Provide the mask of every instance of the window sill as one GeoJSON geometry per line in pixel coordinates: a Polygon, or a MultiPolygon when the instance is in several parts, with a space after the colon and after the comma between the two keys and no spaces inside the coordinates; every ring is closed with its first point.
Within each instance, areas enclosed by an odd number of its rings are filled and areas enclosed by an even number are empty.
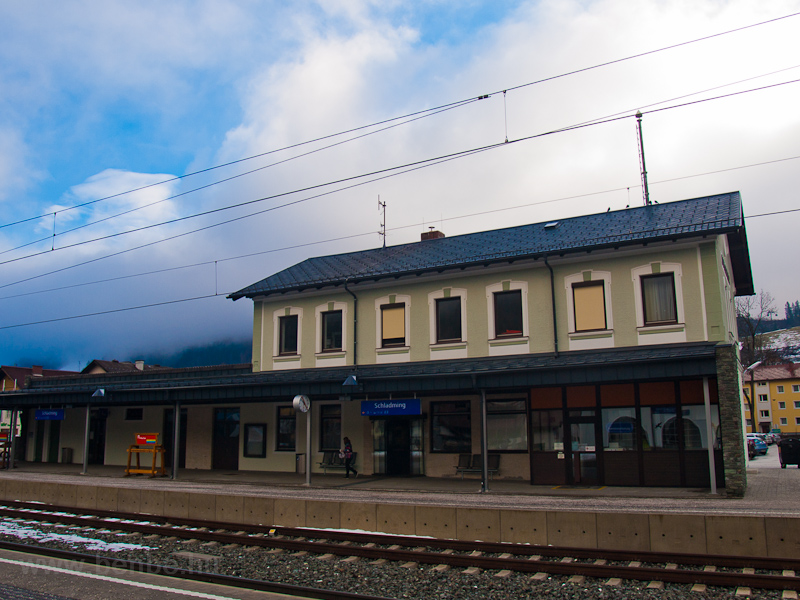
{"type": "Polygon", "coordinates": [[[662,325],[649,325],[637,327],[637,333],[641,335],[685,331],[685,324],[681,323],[676,324],[662,325]]]}
{"type": "Polygon", "coordinates": [[[346,352],[342,351],[323,351],[325,352],[315,354],[315,357],[319,360],[338,358],[346,357],[346,352]]]}
{"type": "Polygon", "coordinates": [[[292,355],[281,355],[273,357],[273,362],[293,362],[298,361],[302,358],[300,354],[296,354],[292,355]]]}
{"type": "Polygon", "coordinates": [[[384,347],[376,348],[376,353],[379,355],[402,354],[406,354],[410,352],[410,346],[390,346],[384,347]]]}
{"type": "Polygon", "coordinates": [[[569,339],[573,340],[584,339],[596,339],[609,338],[613,337],[614,331],[613,329],[607,329],[605,330],[596,330],[588,331],[570,332],[568,335],[569,339]]]}
{"type": "Polygon", "coordinates": [[[506,337],[500,337],[488,340],[489,347],[504,346],[522,345],[529,343],[529,336],[508,336],[506,337]]]}
{"type": "Polygon", "coordinates": [[[467,349],[467,341],[460,341],[458,342],[437,343],[430,345],[430,350],[433,352],[438,351],[460,349],[467,349]]]}

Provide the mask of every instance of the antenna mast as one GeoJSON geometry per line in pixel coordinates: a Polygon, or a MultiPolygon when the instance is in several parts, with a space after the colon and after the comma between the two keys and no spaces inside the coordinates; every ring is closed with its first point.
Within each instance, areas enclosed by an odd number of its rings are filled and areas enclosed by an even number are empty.
{"type": "Polygon", "coordinates": [[[641,124],[642,118],[642,112],[637,111],[636,116],[639,147],[639,152],[642,172],[641,170],[644,204],[646,206],[652,205],[649,198],[649,191],[645,161],[642,128],[641,124]]]}
{"type": "Polygon", "coordinates": [[[380,197],[378,194],[378,210],[382,216],[382,220],[380,224],[381,229],[378,233],[383,237],[383,248],[386,249],[386,203],[380,201],[380,197]]]}

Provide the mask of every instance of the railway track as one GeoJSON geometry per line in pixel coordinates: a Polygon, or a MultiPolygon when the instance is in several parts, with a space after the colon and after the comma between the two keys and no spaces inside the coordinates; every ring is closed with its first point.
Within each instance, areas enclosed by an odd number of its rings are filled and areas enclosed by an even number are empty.
{"type": "MultiPolygon", "coordinates": [[[[254,526],[92,510],[92,514],[77,514],[74,509],[16,502],[5,502],[0,511],[3,518],[76,527],[84,531],[125,533],[131,536],[178,540],[188,544],[215,544],[233,548],[258,548],[273,553],[291,553],[295,556],[312,555],[323,560],[367,560],[377,565],[393,562],[408,567],[425,565],[441,571],[453,568],[494,572],[498,575],[514,572],[530,574],[539,579],[549,576],[562,576],[579,583],[585,578],[601,579],[607,586],[623,580],[646,582],[649,587],[658,588],[668,584],[692,584],[698,592],[705,586],[767,590],[786,590],[784,598],[796,598],[800,585],[800,560],[757,557],[619,551],[450,540],[302,528],[254,526]]],[[[208,573],[193,576],[216,576],[208,573]]]]}

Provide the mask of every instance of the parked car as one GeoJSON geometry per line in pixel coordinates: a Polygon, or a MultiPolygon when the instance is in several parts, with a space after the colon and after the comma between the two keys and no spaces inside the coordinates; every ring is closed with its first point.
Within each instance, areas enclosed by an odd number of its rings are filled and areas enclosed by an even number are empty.
{"type": "Polygon", "coordinates": [[[763,437],[762,438],[763,434],[749,433],[748,432],[747,437],[748,440],[753,440],[755,446],[755,450],[756,454],[761,455],[766,455],[768,451],[768,446],[763,437]]]}
{"type": "Polygon", "coordinates": [[[766,441],[768,445],[772,445],[779,442],[780,438],[779,434],[771,432],[765,434],[766,441]]]}

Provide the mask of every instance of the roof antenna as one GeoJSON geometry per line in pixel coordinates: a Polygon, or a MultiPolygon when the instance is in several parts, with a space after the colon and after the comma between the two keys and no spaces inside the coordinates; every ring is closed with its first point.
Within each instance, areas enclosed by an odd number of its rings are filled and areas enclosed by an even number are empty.
{"type": "Polygon", "coordinates": [[[641,123],[642,119],[642,115],[641,111],[637,111],[636,116],[639,147],[639,154],[640,156],[642,181],[643,189],[644,205],[648,206],[652,204],[649,198],[649,189],[647,179],[647,175],[643,142],[643,137],[641,123]]]}
{"type": "Polygon", "coordinates": [[[383,238],[383,248],[386,249],[386,203],[380,201],[380,195],[378,195],[378,210],[382,215],[382,221],[380,224],[382,230],[378,232],[383,238]]]}

